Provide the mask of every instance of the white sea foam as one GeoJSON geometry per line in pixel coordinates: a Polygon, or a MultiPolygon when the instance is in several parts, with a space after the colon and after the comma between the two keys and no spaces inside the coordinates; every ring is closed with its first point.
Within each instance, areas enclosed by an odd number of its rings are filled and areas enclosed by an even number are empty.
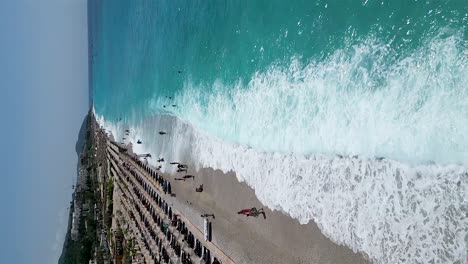
{"type": "MultiPolygon", "coordinates": [[[[468,171],[466,167],[454,165],[447,166],[431,165],[409,166],[402,163],[385,159],[381,161],[357,157],[338,157],[287,155],[257,152],[253,149],[224,142],[195,130],[188,124],[172,117],[156,117],[150,121],[131,126],[131,139],[137,153],[152,153],[154,159],[149,159],[150,163],[156,164],[156,157],[163,157],[169,161],[192,161],[196,167],[212,167],[226,172],[235,171],[239,180],[247,182],[255,191],[258,198],[270,208],[282,211],[305,223],[314,219],[325,235],[337,243],[346,245],[356,251],[366,252],[376,263],[398,263],[402,262],[421,263],[466,263],[468,242],[468,171]],[[155,133],[161,129],[171,133],[162,137],[155,133]],[[143,141],[143,145],[134,145],[139,138],[143,141]]],[[[122,136],[126,124],[112,124],[100,119],[102,124],[118,137],[122,136]]],[[[163,167],[163,171],[171,171],[173,167],[163,167]]]]}
{"type": "MultiPolygon", "coordinates": [[[[133,142],[136,153],[153,153],[153,164],[158,156],[173,161],[192,161],[197,168],[210,167],[226,172],[234,171],[239,179],[255,189],[257,197],[270,208],[283,211],[303,223],[314,220],[329,238],[356,251],[366,252],[376,263],[468,263],[468,139],[468,66],[464,45],[455,37],[435,39],[424,48],[389,65],[382,62],[391,54],[384,45],[370,43],[353,47],[354,53],[336,51],[327,61],[303,65],[295,58],[287,69],[273,65],[267,72],[255,74],[246,86],[241,82],[228,88],[221,80],[215,83],[215,89],[206,94],[188,82],[183,93],[176,95],[177,107],[173,113],[179,117],[157,116],[144,121],[125,120],[120,123],[107,122],[101,117],[99,121],[119,139],[123,137],[124,130],[128,125],[132,133],[126,140],[133,142]],[[163,129],[169,133],[162,137],[156,133],[163,129]],[[390,159],[376,160],[375,156],[383,156],[390,159]],[[143,141],[142,145],[134,144],[138,139],[143,141]],[[342,159],[334,154],[346,155],[342,159]]],[[[153,108],[163,103],[156,97],[152,102],[153,108]]],[[[163,171],[170,171],[173,167],[163,167],[163,171]]]]}
{"type": "MultiPolygon", "coordinates": [[[[383,156],[414,164],[432,162],[448,164],[468,162],[468,141],[466,137],[468,130],[468,58],[464,53],[466,46],[460,38],[454,37],[444,38],[438,37],[422,48],[404,57],[393,59],[394,54],[386,45],[370,40],[360,45],[337,51],[324,61],[302,64],[298,58],[292,58],[289,66],[273,65],[265,72],[257,72],[247,83],[227,84],[221,80],[206,85],[194,84],[188,81],[182,92],[176,95],[177,108],[171,110],[175,115],[202,130],[225,141],[249,146],[261,151],[282,153],[323,154],[363,155],[368,157],[383,156]]],[[[150,106],[157,108],[164,104],[164,98],[156,97],[150,106]]]]}

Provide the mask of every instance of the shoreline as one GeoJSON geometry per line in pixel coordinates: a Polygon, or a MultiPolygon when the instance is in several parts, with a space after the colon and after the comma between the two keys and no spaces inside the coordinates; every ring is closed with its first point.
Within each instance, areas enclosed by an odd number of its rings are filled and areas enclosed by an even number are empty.
{"type": "MultiPolygon", "coordinates": [[[[255,191],[244,182],[239,182],[234,172],[224,173],[219,170],[214,170],[210,168],[203,168],[198,171],[189,169],[187,173],[195,176],[195,180],[189,179],[182,181],[172,181],[172,189],[176,196],[167,200],[185,215],[191,218],[198,228],[203,229],[203,219],[200,214],[215,214],[215,219],[211,218],[213,226],[213,242],[220,246],[236,263],[370,263],[368,257],[360,253],[355,253],[349,248],[335,243],[324,235],[313,220],[304,225],[297,220],[279,211],[273,211],[261,203],[255,195],[255,191]],[[236,214],[239,210],[252,207],[263,208],[266,214],[266,220],[262,217],[254,218],[236,214]],[[202,183],[204,187],[203,192],[199,193],[194,191],[202,183]]],[[[169,179],[185,175],[179,172],[178,174],[163,174],[169,179]]]]}
{"type": "MultiPolygon", "coordinates": [[[[237,263],[367,263],[371,263],[368,257],[362,253],[357,253],[348,247],[336,243],[324,235],[321,230],[314,221],[310,220],[308,224],[302,224],[296,219],[281,211],[271,210],[267,205],[263,205],[256,196],[255,190],[244,181],[240,182],[234,172],[225,173],[220,170],[211,168],[197,168],[192,160],[186,158],[190,155],[182,155],[185,159],[180,160],[189,165],[188,173],[177,173],[173,171],[168,159],[164,162],[156,163],[157,155],[153,155],[149,164],[152,168],[161,164],[166,172],[161,174],[166,178],[171,180],[172,189],[176,197],[167,197],[167,202],[176,208],[189,218],[199,229],[203,231],[203,219],[199,215],[213,213],[217,217],[212,221],[213,227],[213,242],[223,249],[237,263]],[[239,210],[252,207],[263,208],[268,219],[247,217],[236,214],[239,210]],[[181,177],[186,174],[195,175],[195,180],[175,181],[174,177],[181,177]],[[204,184],[204,190],[201,194],[194,191],[200,184],[204,184]]],[[[140,153],[141,147],[146,148],[145,143],[141,145],[134,145],[127,141],[126,147],[131,155],[135,154],[134,147],[140,153]]],[[[121,137],[112,134],[108,135],[110,139],[121,137]]]]}
{"type": "MultiPolygon", "coordinates": [[[[453,261],[465,258],[463,237],[466,233],[463,195],[466,184],[466,169],[458,166],[424,166],[415,168],[386,158],[372,159],[338,156],[331,159],[314,158],[302,159],[287,156],[267,155],[250,150],[231,148],[229,144],[211,138],[177,117],[164,115],[151,117],[143,123],[129,125],[123,122],[113,123],[100,117],[99,122],[118,139],[126,137],[123,143],[130,144],[141,139],[142,143],[133,145],[134,151],[141,154],[150,152],[153,157],[147,161],[154,167],[162,165],[161,171],[173,178],[176,170],[167,163],[174,161],[180,161],[190,166],[189,174],[198,174],[197,180],[202,178],[206,167],[222,169],[216,172],[218,180],[232,174],[234,181],[229,185],[246,184],[252,188],[250,193],[258,195],[252,201],[262,201],[274,210],[278,210],[302,223],[313,222],[316,215],[320,228],[314,227],[335,245],[335,241],[352,252],[359,252],[363,259],[388,263],[410,259],[444,259],[444,257],[435,253],[442,249],[453,261]],[[434,230],[439,228],[441,222],[444,226],[442,236],[432,236],[434,230]],[[168,135],[160,136],[154,133],[163,130],[168,135]],[[164,158],[166,163],[155,162],[159,158],[164,158]],[[431,207],[435,199],[440,206],[431,207]],[[130,129],[130,135],[124,135],[125,129],[130,129]],[[438,187],[427,190],[429,185],[438,187]],[[393,217],[388,217],[390,211],[393,217]]],[[[230,213],[249,207],[249,205],[234,207],[230,206],[230,213]]],[[[215,188],[227,189],[219,184],[214,184],[215,188]]],[[[215,200],[219,197],[209,195],[208,199],[215,200]]],[[[263,233],[262,238],[271,236],[263,233]]]]}

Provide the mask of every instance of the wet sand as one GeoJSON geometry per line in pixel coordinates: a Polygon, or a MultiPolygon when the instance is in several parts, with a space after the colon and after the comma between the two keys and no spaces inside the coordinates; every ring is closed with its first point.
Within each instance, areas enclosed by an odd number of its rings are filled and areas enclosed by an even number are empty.
{"type": "MultiPolygon", "coordinates": [[[[172,179],[172,190],[176,194],[176,198],[169,198],[168,202],[177,208],[193,222],[199,229],[203,230],[203,219],[200,214],[215,214],[215,219],[212,219],[213,235],[213,242],[218,246],[237,263],[362,263],[369,263],[366,257],[361,254],[355,253],[347,247],[338,245],[323,235],[316,224],[312,222],[306,225],[302,225],[296,220],[278,211],[272,211],[262,205],[255,195],[255,191],[244,183],[239,183],[234,173],[225,174],[219,170],[203,169],[198,172],[189,169],[187,173],[177,173],[166,176],[172,179]],[[264,208],[267,217],[265,220],[261,215],[257,218],[236,214],[242,209],[251,207],[264,208]],[[184,181],[174,181],[173,177],[181,177],[187,174],[195,175],[195,179],[188,179],[184,181]],[[195,192],[195,188],[201,184],[205,187],[202,193],[195,192]]],[[[162,166],[173,166],[166,162],[162,166]]]]}

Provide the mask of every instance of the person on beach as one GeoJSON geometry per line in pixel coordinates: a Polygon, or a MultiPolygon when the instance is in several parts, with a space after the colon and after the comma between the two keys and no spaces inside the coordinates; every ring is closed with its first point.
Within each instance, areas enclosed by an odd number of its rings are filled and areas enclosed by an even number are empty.
{"type": "Polygon", "coordinates": [[[247,209],[243,209],[237,213],[239,214],[243,214],[247,216],[248,217],[250,216],[257,217],[261,214],[263,215],[264,219],[267,219],[262,207],[260,210],[257,210],[254,206],[253,208],[247,209]]]}
{"type": "Polygon", "coordinates": [[[195,177],[194,175],[186,175],[182,177],[185,179],[192,178],[193,178],[194,181],[195,177]]]}
{"type": "Polygon", "coordinates": [[[177,172],[187,172],[187,169],[178,169],[177,172]]]}
{"type": "Polygon", "coordinates": [[[197,192],[203,192],[203,184],[202,184],[197,188],[194,190],[197,192]]]}
{"type": "Polygon", "coordinates": [[[164,158],[161,158],[156,161],[158,162],[164,162],[164,158]]]}
{"type": "Polygon", "coordinates": [[[165,135],[167,133],[163,131],[160,131],[159,134],[161,135],[165,135]]]}
{"type": "Polygon", "coordinates": [[[180,169],[185,169],[183,168],[187,169],[188,167],[188,165],[179,164],[176,166],[180,169]]]}
{"type": "Polygon", "coordinates": [[[177,163],[177,165],[181,163],[175,162],[170,162],[171,165],[176,165],[177,163]]]}

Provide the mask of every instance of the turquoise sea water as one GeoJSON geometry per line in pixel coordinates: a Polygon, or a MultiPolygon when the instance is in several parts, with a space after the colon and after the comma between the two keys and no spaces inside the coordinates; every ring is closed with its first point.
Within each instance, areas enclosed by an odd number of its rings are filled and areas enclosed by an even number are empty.
{"type": "Polygon", "coordinates": [[[464,136],[468,130],[467,41],[467,6],[465,1],[343,1],[337,2],[315,1],[254,1],[250,3],[235,1],[139,1],[103,1],[94,42],[96,55],[93,84],[96,110],[110,119],[124,118],[132,121],[160,113],[173,114],[224,140],[244,144],[267,151],[336,154],[379,156],[422,162],[436,161],[461,163],[468,160],[468,143],[464,136]],[[175,102],[165,101],[165,96],[175,96],[175,102]],[[177,108],[161,107],[177,103],[177,108]]]}
{"type": "Polygon", "coordinates": [[[170,1],[94,1],[96,16],[92,18],[93,77],[92,82],[95,111],[117,138],[122,136],[122,126],[130,126],[137,133],[132,140],[141,139],[146,143],[141,150],[175,158],[194,159],[197,165],[236,171],[239,178],[255,188],[260,199],[271,207],[282,210],[304,222],[314,219],[328,236],[335,241],[367,253],[375,260],[384,263],[406,260],[466,263],[467,233],[468,147],[468,7],[466,0],[444,1],[170,1]],[[155,138],[155,131],[172,129],[173,135],[165,146],[155,138]],[[175,124],[169,126],[165,116],[177,117],[175,124]],[[387,157],[389,161],[377,162],[374,157],[387,157]],[[329,206],[311,205],[331,200],[329,206]],[[370,211],[377,212],[375,218],[364,215],[370,211]],[[350,157],[337,160],[335,154],[350,157]],[[437,231],[443,221],[446,230],[437,231]],[[416,232],[425,236],[415,238],[416,232]],[[301,198],[293,201],[297,193],[301,198]]]}

